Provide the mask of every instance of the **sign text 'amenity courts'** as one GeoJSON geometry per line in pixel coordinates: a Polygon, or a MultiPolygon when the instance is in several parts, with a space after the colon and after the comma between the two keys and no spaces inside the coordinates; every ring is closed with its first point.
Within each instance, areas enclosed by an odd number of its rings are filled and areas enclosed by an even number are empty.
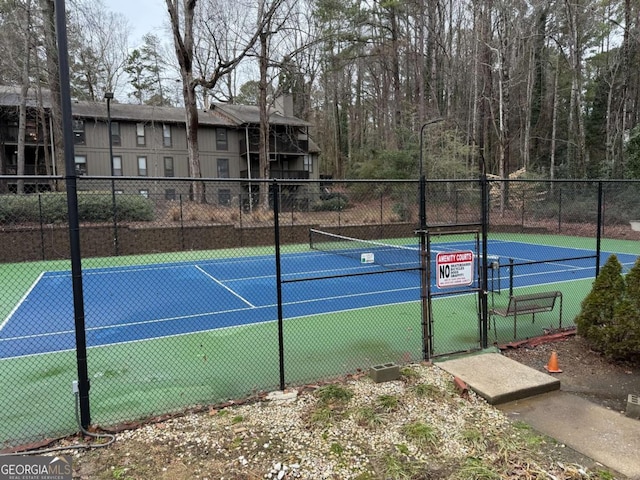
{"type": "Polygon", "coordinates": [[[473,282],[473,269],[474,255],[472,251],[460,251],[456,252],[442,252],[437,254],[436,258],[437,280],[437,288],[443,288],[471,285],[473,282]]]}

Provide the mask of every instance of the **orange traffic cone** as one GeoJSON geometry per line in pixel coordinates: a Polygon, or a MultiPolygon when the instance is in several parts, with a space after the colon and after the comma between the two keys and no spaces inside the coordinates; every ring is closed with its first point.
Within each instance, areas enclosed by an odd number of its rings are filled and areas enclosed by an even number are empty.
{"type": "Polygon", "coordinates": [[[558,363],[558,359],[556,351],[552,351],[549,361],[545,368],[549,373],[561,373],[562,371],[559,367],[558,363]]]}

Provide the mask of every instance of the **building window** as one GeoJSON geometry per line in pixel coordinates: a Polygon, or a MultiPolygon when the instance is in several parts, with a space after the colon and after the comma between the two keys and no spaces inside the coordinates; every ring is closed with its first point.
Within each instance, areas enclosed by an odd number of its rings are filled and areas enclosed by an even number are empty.
{"type": "Polygon", "coordinates": [[[137,123],[136,126],[137,146],[143,146],[146,144],[145,131],[145,124],[143,123],[137,123]]]}
{"type": "Polygon", "coordinates": [[[221,159],[217,159],[217,177],[220,178],[230,178],[229,167],[229,159],[219,158],[221,159]]]}
{"type": "Polygon", "coordinates": [[[173,157],[164,157],[164,176],[167,177],[174,177],[174,164],[173,157]]]}
{"type": "Polygon", "coordinates": [[[313,162],[311,156],[307,155],[305,155],[304,158],[303,163],[304,161],[304,170],[310,173],[313,172],[313,162]]]}
{"type": "Polygon", "coordinates": [[[86,143],[85,128],[84,120],[80,119],[73,119],[73,126],[74,144],[79,145],[83,145],[86,143]]]}
{"type": "Polygon", "coordinates": [[[227,130],[224,128],[216,128],[216,149],[219,150],[224,150],[224,151],[228,150],[228,145],[227,130]]]}
{"type": "Polygon", "coordinates": [[[218,201],[219,205],[226,206],[230,206],[231,202],[231,191],[228,189],[220,189],[218,192],[218,201]]]}
{"type": "Polygon", "coordinates": [[[176,198],[176,190],[174,189],[165,189],[165,199],[168,200],[175,200],[176,198]]]}
{"type": "Polygon", "coordinates": [[[112,145],[116,145],[117,146],[121,145],[120,126],[119,122],[113,122],[112,120],[111,125],[111,137],[112,145]]]}
{"type": "Polygon", "coordinates": [[[170,147],[172,146],[171,127],[169,124],[163,124],[163,143],[164,147],[170,147]]]}
{"type": "Polygon", "coordinates": [[[75,169],[76,175],[86,175],[87,173],[87,161],[86,156],[75,156],[74,161],[75,165],[75,169]]]}
{"type": "Polygon", "coordinates": [[[113,176],[121,176],[123,175],[122,166],[122,157],[118,156],[114,156],[112,159],[113,167],[113,176]]]}
{"type": "Polygon", "coordinates": [[[141,189],[140,191],[139,189],[139,194],[144,197],[147,198],[148,198],[149,194],[149,191],[145,189],[141,189]]]}
{"type": "Polygon", "coordinates": [[[138,157],[138,175],[141,176],[147,176],[147,158],[145,157],[138,157]]]}

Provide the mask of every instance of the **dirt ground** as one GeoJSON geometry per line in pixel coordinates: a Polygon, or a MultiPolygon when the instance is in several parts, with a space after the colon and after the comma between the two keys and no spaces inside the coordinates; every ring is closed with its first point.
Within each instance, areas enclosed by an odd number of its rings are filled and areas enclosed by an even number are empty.
{"type": "MultiPolygon", "coordinates": [[[[634,364],[615,362],[592,350],[583,338],[574,334],[557,341],[530,346],[521,346],[517,348],[503,348],[502,352],[506,356],[542,372],[547,373],[544,367],[548,364],[553,350],[557,353],[558,365],[562,372],[552,374],[561,381],[561,390],[575,394],[604,407],[624,414],[629,394],[640,394],[640,365],[634,364]]],[[[556,445],[551,441],[545,447],[550,458],[555,458],[568,464],[578,464],[597,472],[601,465],[569,447],[556,445]]],[[[617,472],[613,472],[615,480],[628,478],[617,472]]]]}
{"type": "Polygon", "coordinates": [[[522,346],[518,348],[507,348],[503,350],[503,354],[519,362],[546,373],[544,366],[548,364],[552,351],[556,350],[559,366],[564,372],[552,374],[561,381],[561,390],[570,392],[615,411],[624,412],[629,394],[640,395],[640,365],[613,362],[590,348],[584,339],[576,335],[572,335],[563,340],[549,343],[545,343],[532,347],[522,346]]]}

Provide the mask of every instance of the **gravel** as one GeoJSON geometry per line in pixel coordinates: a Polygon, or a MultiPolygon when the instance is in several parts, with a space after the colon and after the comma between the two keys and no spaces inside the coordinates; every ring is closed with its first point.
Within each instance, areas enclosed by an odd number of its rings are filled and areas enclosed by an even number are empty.
{"type": "Polygon", "coordinates": [[[418,479],[532,478],[581,479],[608,478],[567,460],[563,447],[522,425],[512,424],[503,414],[470,391],[461,391],[448,373],[429,363],[404,366],[400,380],[374,383],[366,374],[337,383],[278,392],[246,404],[184,415],[117,434],[117,441],[109,448],[75,451],[74,456],[75,478],[256,479],[418,479]]]}

